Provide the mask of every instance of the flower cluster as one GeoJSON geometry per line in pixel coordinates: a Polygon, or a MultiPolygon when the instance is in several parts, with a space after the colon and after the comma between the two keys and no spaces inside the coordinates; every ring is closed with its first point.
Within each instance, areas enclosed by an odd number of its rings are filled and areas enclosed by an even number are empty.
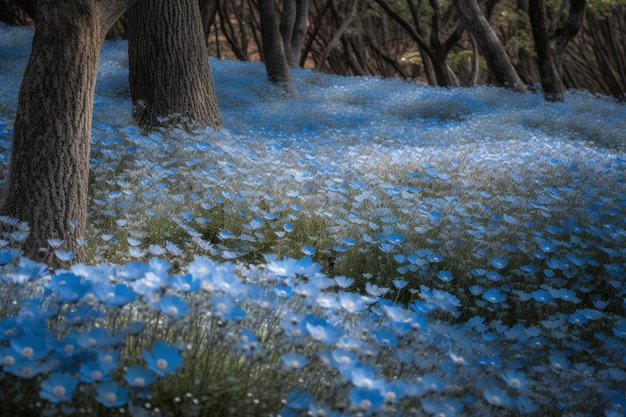
{"type": "MultiPolygon", "coordinates": [[[[249,415],[314,416],[481,415],[622,414],[626,408],[626,287],[626,156],[622,142],[626,128],[625,106],[583,93],[568,92],[565,105],[545,103],[540,95],[521,95],[490,87],[444,90],[367,77],[353,79],[295,70],[298,103],[273,93],[260,65],[211,60],[220,106],[229,130],[184,130],[175,127],[144,134],[120,115],[120,107],[130,113],[122,46],[107,42],[102,53],[94,119],[87,247],[91,262],[56,272],[21,256],[20,245],[29,232],[25,224],[1,217],[4,232],[0,244],[0,384],[4,392],[20,392],[25,403],[59,415],[73,407],[82,410],[121,408],[133,415],[249,415]]],[[[1,28],[0,43],[24,43],[2,62],[5,69],[26,62],[30,31],[1,28]]],[[[7,166],[13,113],[0,106],[0,165],[7,166]]],[[[16,95],[17,72],[0,80],[1,97],[16,95]]],[[[64,259],[73,259],[58,239],[50,239],[47,250],[64,259]]]]}

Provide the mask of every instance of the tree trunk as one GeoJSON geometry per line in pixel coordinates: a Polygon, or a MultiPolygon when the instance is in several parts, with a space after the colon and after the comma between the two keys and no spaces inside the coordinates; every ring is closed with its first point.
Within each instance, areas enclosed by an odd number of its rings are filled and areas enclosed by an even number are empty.
{"type": "Polygon", "coordinates": [[[280,22],[280,31],[285,49],[285,53],[289,67],[296,68],[300,66],[300,58],[302,47],[307,31],[308,5],[308,0],[284,0],[282,14],[280,22]]]}
{"type": "Polygon", "coordinates": [[[53,0],[39,0],[31,54],[20,89],[8,174],[7,187],[2,209],[3,214],[30,223],[30,234],[22,246],[26,256],[47,261],[52,267],[64,267],[69,264],[52,254],[45,259],[49,238],[63,239],[62,249],[73,251],[76,261],[84,261],[84,251],[79,241],[85,236],[92,113],[99,52],[108,30],[132,1],[118,0],[77,0],[61,2],[53,0]]]}
{"type": "Polygon", "coordinates": [[[579,31],[584,21],[585,7],[585,0],[571,0],[567,23],[564,27],[556,29],[557,20],[563,10],[567,0],[563,1],[560,11],[548,30],[546,23],[543,0],[529,0],[529,14],[537,55],[538,67],[545,99],[549,101],[564,102],[565,87],[563,80],[563,53],[568,43],[579,31]]]}
{"type": "Polygon", "coordinates": [[[526,93],[526,88],[516,72],[504,48],[475,0],[455,0],[455,4],[459,11],[467,29],[472,35],[476,41],[481,54],[484,56],[491,73],[495,78],[498,84],[506,86],[518,92],[522,93],[526,93]]]}
{"type": "Polygon", "coordinates": [[[259,7],[261,26],[262,40],[263,58],[268,78],[271,82],[278,83],[291,83],[291,75],[282,38],[279,29],[274,0],[259,0],[259,7]]]}
{"type": "Polygon", "coordinates": [[[218,128],[224,125],[217,105],[211,73],[208,61],[208,54],[197,0],[152,0],[139,2],[129,10],[129,79],[134,112],[137,123],[147,128],[174,123],[182,123],[186,125],[200,124],[218,128]]]}

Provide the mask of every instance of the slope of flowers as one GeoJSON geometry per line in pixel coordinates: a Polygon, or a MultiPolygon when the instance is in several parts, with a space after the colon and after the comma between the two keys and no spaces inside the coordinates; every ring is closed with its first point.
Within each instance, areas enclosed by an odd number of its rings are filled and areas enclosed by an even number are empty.
{"type": "MultiPolygon", "coordinates": [[[[491,87],[445,90],[371,77],[346,78],[295,70],[297,98],[285,96],[266,82],[262,64],[211,60],[219,101],[227,127],[225,131],[168,129],[146,134],[131,124],[125,43],[106,43],[101,58],[94,117],[87,247],[91,263],[51,274],[42,265],[20,257],[19,246],[26,226],[4,217],[0,335],[3,398],[12,397],[35,415],[130,413],[134,415],[280,415],[284,416],[429,415],[622,415],[626,406],[626,272],[626,152],[626,108],[606,98],[570,91],[564,104],[545,103],[540,95],[521,95],[491,87]]],[[[7,165],[19,81],[32,34],[26,29],[0,28],[0,144],[0,164],[7,165]]],[[[58,241],[50,240],[50,252],[63,257],[58,241]]],[[[9,402],[1,401],[5,412],[13,411],[9,402]]]]}

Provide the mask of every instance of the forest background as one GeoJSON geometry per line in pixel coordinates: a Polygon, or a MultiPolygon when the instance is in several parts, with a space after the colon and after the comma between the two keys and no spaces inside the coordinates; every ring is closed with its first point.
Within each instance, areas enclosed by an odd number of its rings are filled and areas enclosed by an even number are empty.
{"type": "MultiPolygon", "coordinates": [[[[465,30],[458,33],[461,19],[453,1],[409,0],[380,1],[370,0],[309,0],[307,26],[298,65],[340,75],[375,75],[417,80],[430,85],[438,85],[426,48],[436,52],[449,47],[445,62],[454,75],[451,81],[451,86],[468,86],[494,83],[483,59],[474,60],[472,39],[465,30]]],[[[621,0],[588,0],[583,28],[568,45],[564,54],[563,80],[567,88],[613,96],[623,101],[626,94],[626,4],[621,0]]],[[[264,60],[258,0],[199,0],[205,35],[210,54],[215,57],[248,61],[264,60]]],[[[505,48],[520,78],[530,87],[540,82],[526,0],[488,0],[479,2],[492,27],[505,48]]],[[[36,12],[35,0],[0,0],[0,20],[12,24],[33,25],[36,12]]],[[[559,9],[563,2],[550,0],[546,2],[552,27],[565,18],[559,9]]],[[[127,38],[127,19],[122,17],[108,34],[109,39],[127,38]]],[[[277,8],[281,15],[286,2],[278,1],[277,8]]]]}

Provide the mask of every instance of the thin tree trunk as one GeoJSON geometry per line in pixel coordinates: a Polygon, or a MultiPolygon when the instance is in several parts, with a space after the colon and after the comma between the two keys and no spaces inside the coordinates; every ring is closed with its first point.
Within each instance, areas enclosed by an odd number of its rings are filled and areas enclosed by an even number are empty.
{"type": "Polygon", "coordinates": [[[37,20],[30,58],[21,84],[14,130],[5,201],[1,213],[30,223],[30,234],[22,246],[26,256],[47,261],[52,267],[64,267],[69,264],[52,254],[47,256],[48,238],[63,239],[62,249],[72,251],[76,261],[84,261],[85,253],[79,240],[85,238],[91,127],[94,95],[99,53],[107,32],[132,1],[116,0],[59,2],[55,0],[39,0],[38,5],[37,20]]]}
{"type": "Polygon", "coordinates": [[[491,74],[495,77],[496,82],[501,85],[507,86],[515,91],[522,93],[526,93],[526,88],[516,72],[504,48],[475,0],[455,0],[455,4],[459,11],[467,29],[474,37],[481,53],[485,58],[491,74]]]}
{"type": "Polygon", "coordinates": [[[129,11],[129,79],[135,119],[141,125],[148,128],[170,123],[199,124],[218,128],[224,126],[215,96],[211,72],[208,61],[208,54],[197,0],[152,0],[140,2],[129,11]]]}
{"type": "Polygon", "coordinates": [[[358,8],[358,0],[353,0],[348,14],[337,31],[324,50],[322,56],[317,64],[315,69],[319,71],[323,68],[328,57],[349,25],[358,8]]]}
{"type": "Polygon", "coordinates": [[[529,0],[529,14],[537,55],[538,66],[545,98],[549,101],[564,102],[565,87],[563,80],[563,53],[570,40],[578,33],[584,22],[585,8],[585,0],[563,0],[557,16],[561,15],[565,9],[566,2],[571,3],[566,24],[562,28],[557,28],[557,18],[554,19],[549,28],[546,28],[546,19],[543,0],[529,0]]]}
{"type": "MultiPolygon", "coordinates": [[[[291,75],[284,48],[283,39],[280,34],[274,0],[259,0],[259,10],[261,23],[263,58],[268,78],[271,82],[280,83],[291,84],[291,75]]],[[[289,89],[292,90],[294,86],[290,86],[289,89]]]]}

